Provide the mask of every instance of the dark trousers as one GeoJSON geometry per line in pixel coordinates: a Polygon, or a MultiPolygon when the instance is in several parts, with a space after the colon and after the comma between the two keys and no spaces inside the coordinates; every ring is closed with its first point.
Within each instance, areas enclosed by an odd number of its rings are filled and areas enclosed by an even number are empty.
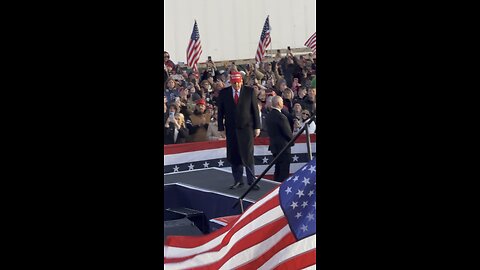
{"type": "MultiPolygon", "coordinates": [[[[232,164],[231,166],[234,179],[235,183],[237,183],[238,182],[243,183],[243,174],[244,166],[242,165],[234,165],[232,164]]],[[[253,164],[248,165],[248,166],[251,170],[253,174],[253,176],[247,168],[246,171],[246,172],[248,184],[252,184],[255,180],[255,169],[253,164]]]]}
{"type": "MultiPolygon", "coordinates": [[[[291,154],[289,153],[283,153],[277,160],[275,163],[274,180],[275,181],[279,182],[283,182],[289,176],[289,172],[291,160],[291,154]]],[[[274,158],[278,155],[272,153],[272,154],[274,158]]]]}

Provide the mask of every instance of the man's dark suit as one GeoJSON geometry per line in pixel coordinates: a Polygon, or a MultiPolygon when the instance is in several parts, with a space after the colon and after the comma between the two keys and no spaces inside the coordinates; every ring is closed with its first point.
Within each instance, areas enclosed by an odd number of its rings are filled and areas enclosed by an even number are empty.
{"type": "MultiPolygon", "coordinates": [[[[218,109],[218,131],[226,131],[227,145],[227,159],[232,165],[232,172],[235,183],[239,182],[243,182],[242,177],[243,169],[242,165],[248,166],[254,174],[254,129],[260,129],[260,122],[257,101],[253,88],[244,86],[240,90],[239,100],[237,105],[234,103],[233,88],[229,87],[222,89],[219,94],[217,101],[218,109]],[[237,169],[233,168],[241,168],[241,172],[237,169]],[[225,118],[225,126],[223,121],[225,118]]],[[[247,169],[247,179],[250,185],[256,176],[249,174],[247,169]]]]}
{"type": "MultiPolygon", "coordinates": [[[[268,132],[270,138],[270,142],[269,149],[275,158],[280,152],[288,143],[293,137],[292,131],[288,120],[286,116],[282,113],[276,109],[272,109],[268,115],[266,120],[267,124],[268,132]]],[[[275,164],[274,181],[281,182],[286,179],[289,175],[290,164],[291,154],[291,149],[289,146],[281,156],[277,160],[275,164]]]]}

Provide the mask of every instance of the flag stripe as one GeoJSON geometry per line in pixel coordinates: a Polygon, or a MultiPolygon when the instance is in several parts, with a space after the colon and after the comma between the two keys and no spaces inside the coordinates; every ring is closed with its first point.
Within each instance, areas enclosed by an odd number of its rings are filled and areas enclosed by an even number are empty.
{"type": "Polygon", "coordinates": [[[316,38],[316,33],[313,34],[315,35],[313,35],[307,40],[306,44],[311,43],[312,40],[316,38]]]}
{"type": "Polygon", "coordinates": [[[215,237],[167,237],[167,243],[164,247],[164,269],[291,269],[314,269],[316,265],[316,199],[314,195],[316,191],[316,161],[312,160],[290,177],[277,188],[248,208],[238,219],[233,218],[229,225],[219,230],[215,237]],[[169,246],[176,239],[182,240],[177,242],[178,246],[169,246]]]}
{"type": "Polygon", "coordinates": [[[191,55],[192,49],[193,47],[196,42],[197,41],[191,40],[190,39],[189,45],[187,49],[187,64],[192,62],[192,53],[191,55]]]}
{"type": "MultiPolygon", "coordinates": [[[[178,144],[164,145],[164,155],[168,155],[173,154],[184,152],[189,152],[201,150],[215,149],[226,146],[226,140],[220,140],[218,141],[211,141],[188,143],[178,144]]],[[[269,137],[262,137],[260,138],[254,138],[254,145],[269,145],[269,137]]],[[[295,144],[306,143],[307,141],[306,135],[300,135],[298,139],[295,142],[295,144]]],[[[316,142],[316,134],[310,134],[310,140],[314,145],[316,142]]]]}
{"type": "Polygon", "coordinates": [[[307,46],[311,48],[312,47],[316,47],[316,40],[315,38],[312,42],[307,44],[307,46]]]}
{"type": "Polygon", "coordinates": [[[306,44],[306,45],[310,45],[315,44],[316,40],[316,37],[313,37],[313,38],[309,40],[306,44]]]}
{"type": "Polygon", "coordinates": [[[187,49],[187,65],[192,68],[193,68],[194,71],[198,71],[197,66],[200,56],[201,55],[203,51],[202,50],[199,32],[197,22],[195,21],[193,29],[187,49]]]}
{"type": "Polygon", "coordinates": [[[197,63],[197,62],[199,59],[200,55],[202,51],[201,49],[201,45],[199,41],[198,43],[195,44],[194,48],[194,52],[192,58],[192,62],[197,63]]]}
{"type": "MultiPolygon", "coordinates": [[[[235,231],[229,232],[227,233],[226,237],[221,239],[217,238],[210,242],[214,242],[216,240],[220,240],[221,246],[216,245],[210,248],[206,245],[202,245],[202,249],[193,248],[188,250],[184,250],[180,253],[173,250],[169,253],[169,257],[164,260],[166,263],[171,258],[181,258],[185,261],[191,259],[191,255],[202,254],[208,254],[213,248],[215,252],[216,251],[222,250],[238,240],[239,237],[244,237],[250,233],[247,229],[253,229],[250,221],[242,227],[237,226],[235,231]],[[199,253],[194,251],[199,250],[199,253]]],[[[262,221],[261,225],[271,221],[279,218],[278,214],[282,211],[280,207],[276,207],[263,214],[254,221],[258,222],[262,221]],[[271,217],[271,220],[266,219],[271,217]]]]}
{"type": "Polygon", "coordinates": [[[210,248],[202,247],[212,241],[218,241],[220,243],[222,239],[218,240],[216,238],[222,238],[233,226],[237,226],[242,220],[246,219],[252,214],[252,219],[257,218],[262,214],[262,211],[269,210],[276,206],[278,203],[278,187],[276,189],[264,197],[248,208],[236,222],[233,222],[228,226],[218,230],[219,236],[212,238],[211,234],[204,236],[197,237],[189,239],[188,243],[183,242],[183,238],[185,237],[175,236],[168,237],[164,249],[165,257],[178,257],[189,256],[195,252],[193,251],[202,252],[208,251],[210,248]],[[169,246],[167,250],[166,246],[169,246]]]}
{"type": "Polygon", "coordinates": [[[249,266],[250,262],[253,263],[255,262],[251,260],[246,260],[245,258],[255,259],[262,256],[267,251],[271,249],[276,245],[283,239],[285,239],[286,234],[287,235],[292,233],[288,225],[285,225],[281,230],[273,231],[276,233],[269,237],[264,235],[264,238],[268,237],[267,239],[237,254],[228,260],[228,262],[223,265],[220,269],[233,269],[239,266],[245,266],[250,269],[254,269],[253,267],[249,266]]]}
{"type": "MultiPolygon", "coordinates": [[[[219,148],[210,150],[199,150],[192,154],[192,152],[164,155],[164,165],[171,165],[181,163],[201,161],[213,159],[217,159],[226,158],[226,147],[219,148]]],[[[254,145],[254,156],[269,156],[272,154],[268,149],[268,145],[254,145]]],[[[296,144],[291,148],[291,155],[306,153],[307,151],[306,143],[296,144]]],[[[311,143],[311,149],[313,153],[316,153],[316,143],[311,143]]]]}
{"type": "MultiPolygon", "coordinates": [[[[237,243],[239,241],[247,236],[253,232],[258,226],[258,224],[265,224],[274,220],[284,217],[283,212],[280,206],[273,209],[262,215],[257,219],[253,222],[249,223],[232,236],[230,240],[227,245],[223,247],[218,251],[213,252],[203,253],[179,263],[165,264],[164,265],[169,267],[169,269],[190,269],[196,266],[208,265],[217,261],[225,256],[237,243]]],[[[269,238],[270,241],[264,241],[268,244],[271,241],[279,242],[275,240],[280,232],[284,233],[290,232],[290,228],[287,224],[281,231],[269,238]]]]}
{"type": "Polygon", "coordinates": [[[235,269],[238,270],[242,270],[257,269],[279,251],[295,242],[296,241],[295,237],[292,233],[288,233],[290,234],[285,235],[283,239],[279,241],[276,245],[269,250],[262,254],[262,256],[251,262],[238,268],[235,269]]]}
{"type": "Polygon", "coordinates": [[[191,55],[190,56],[190,64],[191,62],[193,66],[194,65],[197,63],[199,56],[202,53],[201,48],[199,51],[200,42],[196,42],[198,43],[194,43],[191,55]]]}
{"type": "Polygon", "coordinates": [[[197,43],[196,41],[192,40],[190,43],[190,45],[188,49],[188,56],[187,63],[190,64],[193,62],[193,56],[195,47],[197,43]]]}
{"type": "MultiPolygon", "coordinates": [[[[228,245],[232,238],[235,239],[234,237],[237,232],[240,234],[249,233],[242,229],[250,224],[256,219],[253,219],[239,224],[229,231],[227,235],[222,235],[223,238],[217,238],[210,242],[219,243],[210,249],[208,245],[202,245],[203,249],[192,248],[188,250],[169,250],[169,258],[164,258],[164,263],[167,263],[183,261],[190,259],[198,254],[210,252],[215,251],[220,251],[224,246],[228,245]],[[220,243],[217,242],[220,240],[220,243]]],[[[258,217],[260,221],[266,217],[273,216],[279,211],[275,209],[266,210],[270,213],[268,214],[264,213],[258,217]]],[[[259,208],[259,211],[263,211],[264,209],[259,208]]]]}
{"type": "Polygon", "coordinates": [[[310,236],[299,241],[294,243],[291,245],[278,252],[264,264],[257,270],[261,270],[274,269],[278,265],[285,261],[298,255],[299,254],[316,248],[316,234],[311,236],[310,236]]]}
{"type": "MultiPolygon", "coordinates": [[[[280,231],[288,225],[288,221],[285,216],[270,223],[255,229],[256,230],[249,235],[239,240],[228,253],[215,263],[211,265],[208,265],[208,268],[202,267],[193,269],[232,269],[246,262],[240,258],[244,252],[251,249],[253,245],[254,246],[261,244],[265,238],[270,238],[274,236],[276,232],[280,231]],[[240,257],[239,264],[236,257],[240,257]]],[[[256,253],[252,254],[251,258],[255,258],[255,256],[261,256],[261,251],[256,253]]]]}
{"type": "Polygon", "coordinates": [[[286,261],[274,268],[276,270],[292,270],[301,269],[316,264],[316,249],[314,249],[307,252],[301,254],[292,258],[292,259],[286,261]]]}
{"type": "Polygon", "coordinates": [[[262,29],[262,31],[256,53],[255,58],[257,62],[261,62],[265,55],[266,49],[270,44],[271,42],[270,31],[269,18],[268,15],[265,21],[264,26],[262,29]]]}
{"type": "Polygon", "coordinates": [[[304,45],[312,49],[313,52],[316,53],[316,31],[305,43],[304,45]]]}
{"type": "MultiPolygon", "coordinates": [[[[282,217],[264,226],[260,226],[259,228],[255,228],[250,234],[245,237],[240,238],[236,245],[229,251],[225,254],[224,258],[218,261],[213,264],[208,265],[208,267],[214,267],[215,269],[219,269],[221,265],[227,261],[229,257],[230,257],[260,241],[263,238],[259,238],[258,235],[268,235],[269,233],[278,231],[289,223],[285,217],[282,217]]],[[[192,258],[197,255],[194,255],[187,258],[176,259],[172,259],[164,260],[164,263],[172,263],[184,261],[192,258]]],[[[221,251],[221,247],[219,247],[214,250],[209,251],[210,254],[213,251],[221,251]]]]}

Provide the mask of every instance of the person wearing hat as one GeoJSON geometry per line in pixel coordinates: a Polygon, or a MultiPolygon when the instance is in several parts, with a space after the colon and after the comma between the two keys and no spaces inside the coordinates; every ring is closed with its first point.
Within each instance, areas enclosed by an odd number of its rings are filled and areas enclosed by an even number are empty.
{"type": "Polygon", "coordinates": [[[211,116],[211,113],[206,112],[206,100],[202,99],[197,100],[194,112],[190,115],[190,119],[187,122],[187,126],[189,130],[189,134],[190,134],[188,142],[193,142],[208,141],[207,131],[211,116]]]}
{"type": "MultiPolygon", "coordinates": [[[[218,130],[224,132],[224,136],[227,140],[227,159],[231,165],[234,184],[229,188],[236,189],[243,186],[243,169],[245,165],[248,184],[252,185],[255,180],[254,145],[254,137],[258,137],[260,133],[260,123],[257,100],[253,88],[247,86],[243,86],[243,79],[241,73],[232,71],[230,77],[231,87],[227,87],[221,90],[217,99],[218,113],[218,130]]],[[[257,191],[260,187],[256,184],[253,189],[257,191]]]]}
{"type": "MultiPolygon", "coordinates": [[[[166,51],[164,51],[164,77],[166,74],[166,77],[170,76],[173,69],[174,70],[175,70],[175,66],[174,62],[170,59],[170,54],[166,51]]],[[[164,78],[164,82],[165,84],[165,80],[164,78]]]]}

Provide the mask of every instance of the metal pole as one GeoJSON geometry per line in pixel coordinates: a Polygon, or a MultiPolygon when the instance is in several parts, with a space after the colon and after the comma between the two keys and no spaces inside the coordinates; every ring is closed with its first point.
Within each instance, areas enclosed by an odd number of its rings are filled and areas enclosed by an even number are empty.
{"type": "MultiPolygon", "coordinates": [[[[247,194],[251,191],[255,184],[257,184],[261,179],[269,170],[274,165],[276,161],[287,148],[291,146],[296,139],[300,136],[307,127],[307,125],[311,123],[314,119],[313,115],[292,139],[279,153],[270,163],[260,176],[259,175],[249,188],[245,191],[243,195],[239,198],[240,202],[242,202],[242,199],[246,197],[247,194]]],[[[310,153],[309,155],[311,161],[312,159],[311,155],[310,142],[310,138],[307,131],[307,150],[309,149],[310,153]]],[[[248,167],[244,165],[246,169],[250,171],[252,175],[256,176],[253,173],[248,167]]],[[[236,202],[233,206],[234,209],[239,202],[236,202]]]]}
{"type": "Polygon", "coordinates": [[[244,199],[239,199],[241,208],[241,213],[243,214],[244,213],[243,200],[244,199]]]}
{"type": "Polygon", "coordinates": [[[307,151],[307,156],[309,161],[313,160],[312,159],[312,155],[311,146],[310,136],[309,132],[308,123],[305,123],[306,127],[306,130],[305,128],[307,143],[306,141],[307,151]]]}

